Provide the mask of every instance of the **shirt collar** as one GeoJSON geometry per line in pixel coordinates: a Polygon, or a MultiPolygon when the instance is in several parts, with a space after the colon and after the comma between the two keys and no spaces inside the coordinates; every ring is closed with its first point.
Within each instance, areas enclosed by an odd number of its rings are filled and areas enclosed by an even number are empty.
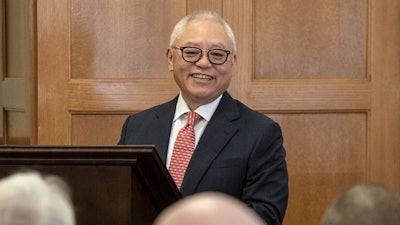
{"type": "MultiPolygon", "coordinates": [[[[218,98],[208,104],[202,105],[195,110],[195,112],[202,116],[202,118],[208,121],[210,120],[218,105],[222,97],[222,93],[218,98]]],[[[190,110],[187,104],[183,98],[181,92],[180,92],[177,103],[174,117],[174,121],[176,121],[179,117],[188,112],[190,112],[190,110]]]]}

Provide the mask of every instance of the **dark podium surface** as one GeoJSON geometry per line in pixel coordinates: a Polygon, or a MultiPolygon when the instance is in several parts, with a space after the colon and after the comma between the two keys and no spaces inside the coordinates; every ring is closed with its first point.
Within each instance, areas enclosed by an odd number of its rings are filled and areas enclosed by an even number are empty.
{"type": "Polygon", "coordinates": [[[53,174],[61,176],[70,186],[75,211],[78,225],[150,225],[158,214],[168,206],[182,197],[167,170],[153,146],[125,146],[0,146],[0,178],[19,171],[34,169],[45,174],[53,174]]]}

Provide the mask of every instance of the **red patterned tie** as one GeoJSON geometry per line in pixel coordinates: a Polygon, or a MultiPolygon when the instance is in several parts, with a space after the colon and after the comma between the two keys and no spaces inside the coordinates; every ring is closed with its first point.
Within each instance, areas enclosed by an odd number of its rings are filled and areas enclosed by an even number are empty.
{"type": "Polygon", "coordinates": [[[188,112],[188,119],[187,123],[179,132],[176,139],[172,156],[169,168],[169,171],[175,182],[178,188],[180,189],[186,170],[192,155],[195,148],[195,140],[194,125],[201,119],[200,115],[194,112],[188,112]]]}

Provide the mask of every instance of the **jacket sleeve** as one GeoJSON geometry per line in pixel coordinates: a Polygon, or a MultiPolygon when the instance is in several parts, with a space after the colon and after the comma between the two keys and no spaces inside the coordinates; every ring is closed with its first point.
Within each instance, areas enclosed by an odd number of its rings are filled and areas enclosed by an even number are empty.
{"type": "Polygon", "coordinates": [[[288,198],[288,177],[286,161],[286,152],[283,146],[283,139],[281,130],[278,124],[273,122],[263,129],[259,127],[257,133],[260,134],[257,138],[254,148],[249,159],[247,176],[247,180],[243,192],[242,199],[262,217],[270,225],[281,225],[283,220],[287,206],[288,198]]]}

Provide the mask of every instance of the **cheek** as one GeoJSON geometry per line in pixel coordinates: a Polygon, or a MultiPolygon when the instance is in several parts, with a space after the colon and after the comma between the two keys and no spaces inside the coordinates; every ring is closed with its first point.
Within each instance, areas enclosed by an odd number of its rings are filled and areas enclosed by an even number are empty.
{"type": "Polygon", "coordinates": [[[176,61],[175,61],[173,65],[174,69],[174,71],[176,71],[182,75],[186,75],[184,74],[189,73],[191,66],[192,65],[188,63],[183,61],[184,60],[178,60],[176,61]]]}
{"type": "Polygon", "coordinates": [[[171,52],[168,56],[168,69],[171,71],[181,71],[185,66],[182,61],[183,61],[180,57],[180,56],[175,53],[175,54],[171,52]]]}
{"type": "Polygon", "coordinates": [[[224,79],[230,79],[230,77],[232,77],[233,70],[232,66],[225,66],[227,67],[219,68],[217,71],[218,73],[222,75],[223,78],[224,76],[224,79]]]}

